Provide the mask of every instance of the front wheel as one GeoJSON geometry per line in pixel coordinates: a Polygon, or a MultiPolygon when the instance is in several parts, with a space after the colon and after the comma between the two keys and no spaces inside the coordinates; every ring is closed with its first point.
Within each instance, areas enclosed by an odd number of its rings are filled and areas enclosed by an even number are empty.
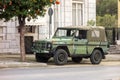
{"type": "Polygon", "coordinates": [[[101,51],[96,49],[96,51],[95,49],[90,57],[90,60],[92,64],[99,64],[100,63],[102,59],[102,55],[101,51]]]}
{"type": "Polygon", "coordinates": [[[55,53],[54,56],[54,61],[56,65],[63,65],[67,63],[67,60],[68,56],[66,51],[62,49],[58,49],[55,53]]]}

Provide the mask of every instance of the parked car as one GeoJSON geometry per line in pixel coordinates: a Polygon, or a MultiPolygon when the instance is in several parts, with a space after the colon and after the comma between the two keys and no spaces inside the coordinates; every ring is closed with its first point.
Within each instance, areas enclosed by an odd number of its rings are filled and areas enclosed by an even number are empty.
{"type": "Polygon", "coordinates": [[[108,41],[107,40],[105,31],[104,27],[99,27],[81,26],[71,26],[67,27],[61,27],[57,28],[57,29],[54,35],[51,40],[40,40],[34,41],[33,47],[32,50],[35,54],[36,61],[41,62],[47,62],[52,56],[56,65],[63,65],[67,63],[68,59],[68,57],[71,57],[73,62],[79,63],[81,62],[83,58],[90,58],[91,63],[94,64],[98,64],[103,60],[101,59],[105,59],[105,55],[108,54],[107,51],[109,47],[108,41]]]}

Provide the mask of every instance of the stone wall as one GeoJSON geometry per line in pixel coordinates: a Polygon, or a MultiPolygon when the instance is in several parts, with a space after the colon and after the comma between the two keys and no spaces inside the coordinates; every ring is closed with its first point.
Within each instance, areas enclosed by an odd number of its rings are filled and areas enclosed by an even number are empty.
{"type": "Polygon", "coordinates": [[[11,20],[9,22],[5,22],[3,28],[2,33],[1,33],[3,36],[2,40],[0,40],[0,53],[20,53],[19,42],[19,34],[16,27],[17,26],[15,21],[11,20]]]}
{"type": "Polygon", "coordinates": [[[17,43],[16,45],[17,41],[5,40],[3,41],[1,41],[0,44],[0,53],[20,53],[19,46],[17,43]]]}

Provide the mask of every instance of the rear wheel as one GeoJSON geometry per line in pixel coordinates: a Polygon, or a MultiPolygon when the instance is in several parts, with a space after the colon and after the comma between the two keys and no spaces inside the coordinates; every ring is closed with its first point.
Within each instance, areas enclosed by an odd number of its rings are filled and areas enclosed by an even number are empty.
{"type": "Polygon", "coordinates": [[[102,55],[101,51],[96,49],[96,51],[95,49],[90,57],[90,60],[92,64],[99,64],[100,63],[102,59],[102,55]]]}
{"type": "Polygon", "coordinates": [[[80,57],[72,57],[72,61],[76,63],[80,63],[82,60],[82,58],[80,57]]]}
{"type": "Polygon", "coordinates": [[[63,65],[67,63],[67,60],[68,56],[66,51],[62,49],[58,49],[55,53],[54,56],[54,61],[56,65],[63,65]]]}
{"type": "Polygon", "coordinates": [[[41,55],[40,53],[36,53],[35,56],[37,62],[41,62],[45,63],[49,61],[48,60],[50,59],[50,56],[46,55],[41,55]]]}

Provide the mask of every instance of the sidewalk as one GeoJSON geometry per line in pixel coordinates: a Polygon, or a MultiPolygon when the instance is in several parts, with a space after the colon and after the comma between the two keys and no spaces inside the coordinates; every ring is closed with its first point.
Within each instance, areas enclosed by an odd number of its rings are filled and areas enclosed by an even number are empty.
{"type": "MultiPolygon", "coordinates": [[[[13,54],[15,55],[11,54],[0,54],[0,68],[7,68],[22,67],[45,67],[49,66],[45,63],[40,63],[35,61],[34,53],[33,55],[26,55],[26,61],[25,62],[21,62],[20,59],[20,55],[17,55],[13,54]]],[[[105,65],[103,64],[108,65],[114,64],[117,65],[117,64],[120,65],[120,54],[108,54],[107,56],[106,54],[106,59],[103,60],[101,64],[101,65],[105,65]]],[[[87,61],[90,59],[86,60],[87,61]]]]}
{"type": "Polygon", "coordinates": [[[26,55],[26,61],[25,62],[21,62],[20,57],[20,55],[13,54],[15,55],[11,54],[0,54],[0,68],[8,68],[21,67],[45,67],[48,65],[45,63],[39,63],[35,61],[35,59],[34,55],[26,55]]]}

